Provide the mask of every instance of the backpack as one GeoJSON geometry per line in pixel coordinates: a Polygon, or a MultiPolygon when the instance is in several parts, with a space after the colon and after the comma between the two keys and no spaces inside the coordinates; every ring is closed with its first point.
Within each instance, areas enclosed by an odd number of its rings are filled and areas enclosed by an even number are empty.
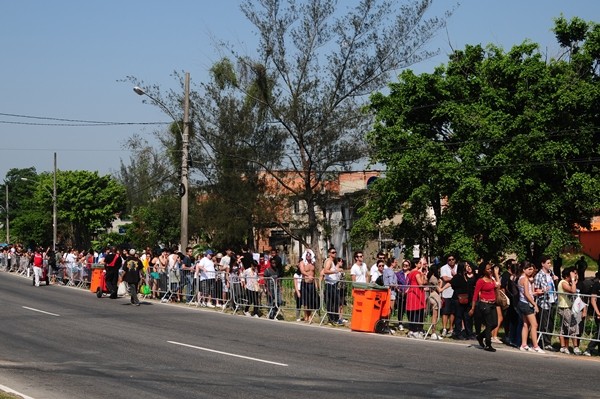
{"type": "Polygon", "coordinates": [[[375,284],[382,286],[384,286],[383,278],[383,274],[378,277],[377,278],[375,282],[375,284]]]}

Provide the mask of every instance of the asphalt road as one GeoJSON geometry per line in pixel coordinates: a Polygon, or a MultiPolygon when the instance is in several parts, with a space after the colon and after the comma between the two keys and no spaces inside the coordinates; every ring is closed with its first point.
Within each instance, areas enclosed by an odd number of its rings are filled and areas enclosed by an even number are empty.
{"type": "Polygon", "coordinates": [[[418,341],[406,338],[353,332],[345,328],[322,327],[223,314],[210,310],[147,302],[138,307],[131,306],[128,299],[99,299],[87,291],[56,286],[32,287],[31,280],[0,272],[0,384],[37,399],[46,398],[220,398],[381,398],[414,397],[444,398],[493,397],[559,397],[582,398],[598,397],[600,362],[597,358],[568,357],[564,355],[524,353],[510,348],[501,348],[495,353],[488,353],[468,343],[418,341]]]}

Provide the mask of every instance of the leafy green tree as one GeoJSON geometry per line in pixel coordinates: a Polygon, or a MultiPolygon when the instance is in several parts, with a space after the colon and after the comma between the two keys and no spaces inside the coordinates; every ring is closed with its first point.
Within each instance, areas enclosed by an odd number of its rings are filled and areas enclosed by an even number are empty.
{"type": "Polygon", "coordinates": [[[19,215],[25,215],[27,209],[24,205],[31,194],[31,185],[27,180],[34,181],[37,175],[34,167],[21,169],[13,168],[8,171],[4,180],[3,184],[0,185],[1,194],[3,199],[0,203],[2,207],[2,233],[0,241],[4,241],[6,234],[6,197],[6,189],[8,186],[8,209],[10,226],[9,231],[11,243],[19,242],[25,244],[29,247],[34,243],[28,235],[22,235],[19,226],[19,221],[15,226],[15,218],[19,215]]]}
{"type": "Polygon", "coordinates": [[[171,248],[179,242],[180,234],[180,223],[179,212],[173,210],[179,210],[180,206],[179,196],[171,195],[161,195],[144,205],[137,206],[133,211],[131,215],[132,223],[127,228],[126,233],[128,241],[136,248],[142,248],[148,246],[154,248],[158,243],[171,248]]]}
{"type": "Polygon", "coordinates": [[[317,246],[320,238],[320,226],[326,222],[320,215],[318,206],[324,206],[320,193],[326,180],[333,174],[350,167],[366,155],[363,138],[371,120],[361,109],[365,103],[365,95],[383,87],[391,72],[408,66],[430,56],[431,52],[423,50],[424,46],[444,23],[443,19],[424,17],[432,1],[416,1],[408,4],[392,1],[363,0],[358,2],[343,15],[336,2],[330,0],[286,1],[271,0],[243,2],[242,11],[257,30],[259,39],[258,54],[255,59],[241,55],[235,55],[237,62],[248,67],[238,79],[248,78],[257,85],[238,84],[238,89],[244,90],[250,87],[245,93],[263,104],[262,108],[267,110],[271,124],[285,137],[280,160],[271,166],[261,162],[257,164],[276,180],[285,196],[302,203],[306,210],[306,223],[289,224],[288,232],[307,245],[317,246]]]}
{"type": "MultiPolygon", "coordinates": [[[[125,189],[110,176],[99,176],[97,172],[81,171],[57,171],[57,195],[58,243],[64,246],[73,246],[79,248],[89,248],[92,236],[99,230],[109,227],[117,214],[123,211],[125,207],[125,189]]],[[[21,212],[15,217],[14,224],[20,237],[27,237],[39,244],[43,243],[49,245],[52,239],[52,201],[53,175],[49,173],[42,173],[26,182],[30,188],[29,195],[20,208],[21,212]]]]}
{"type": "Polygon", "coordinates": [[[210,244],[218,248],[239,247],[245,244],[252,246],[254,239],[254,230],[273,220],[274,215],[270,208],[264,206],[260,199],[265,195],[265,187],[260,177],[258,165],[271,165],[280,158],[283,138],[278,130],[268,123],[268,115],[266,107],[251,94],[257,91],[260,82],[250,79],[244,80],[237,77],[245,74],[246,63],[235,66],[229,59],[224,58],[211,67],[211,80],[201,85],[201,94],[195,91],[192,97],[198,111],[199,130],[198,141],[192,147],[192,155],[195,160],[194,165],[206,179],[200,187],[199,216],[210,244]]]}
{"type": "Polygon", "coordinates": [[[560,44],[569,50],[570,58],[545,60],[536,44],[525,42],[506,52],[494,46],[469,46],[452,54],[447,65],[438,67],[433,73],[416,76],[412,71],[402,72],[397,83],[389,84],[390,95],[379,93],[371,97],[371,109],[378,119],[368,138],[374,161],[387,165],[386,176],[374,185],[368,204],[361,210],[362,218],[352,233],[363,239],[374,232],[381,221],[400,213],[403,218],[396,228],[399,237],[404,237],[407,243],[429,244],[433,253],[453,252],[470,259],[495,257],[511,251],[535,260],[544,252],[556,254],[563,246],[574,243],[573,230],[576,226],[588,227],[592,216],[600,206],[599,179],[600,122],[597,106],[600,100],[598,73],[600,36],[597,24],[583,24],[577,18],[568,23],[562,17],[556,20],[555,31],[560,44]]]}
{"type": "Polygon", "coordinates": [[[127,211],[129,215],[132,210],[139,206],[145,205],[162,195],[176,195],[175,185],[178,184],[178,179],[168,158],[165,154],[173,149],[162,151],[151,145],[147,141],[136,135],[127,140],[125,147],[131,151],[131,156],[128,165],[121,161],[120,171],[116,175],[116,179],[126,188],[127,206],[127,211]]]}

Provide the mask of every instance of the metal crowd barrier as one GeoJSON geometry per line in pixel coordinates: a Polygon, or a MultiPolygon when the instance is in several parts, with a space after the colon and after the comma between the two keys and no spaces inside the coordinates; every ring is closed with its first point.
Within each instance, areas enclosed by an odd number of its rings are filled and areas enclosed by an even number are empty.
{"type": "Polygon", "coordinates": [[[577,340],[582,340],[596,343],[595,346],[600,345],[600,319],[596,318],[594,314],[594,310],[591,304],[592,299],[592,295],[576,293],[557,293],[557,297],[563,296],[566,300],[567,307],[559,307],[560,299],[558,299],[549,310],[543,309],[539,306],[540,310],[537,319],[541,322],[547,322],[538,324],[538,343],[545,335],[556,338],[560,337],[577,340]],[[573,302],[581,300],[584,305],[581,309],[574,309],[573,302]],[[544,313],[548,314],[548,318],[544,313]]]}
{"type": "MultiPolygon", "coordinates": [[[[320,280],[309,281],[299,278],[246,277],[218,271],[206,278],[201,278],[192,270],[181,270],[177,273],[154,271],[150,267],[141,281],[151,287],[151,296],[163,302],[179,300],[189,305],[215,307],[223,312],[228,311],[237,314],[264,316],[274,319],[288,319],[313,323],[316,318],[323,325],[330,314],[334,314],[345,322],[351,321],[353,308],[353,282],[342,280],[331,286],[320,280]],[[303,293],[310,296],[302,298],[303,293]]],[[[382,320],[393,330],[399,331],[412,324],[412,330],[421,333],[419,337],[426,338],[436,331],[442,305],[440,297],[431,285],[418,286],[394,286],[390,288],[396,292],[396,299],[388,317],[382,320]],[[422,290],[425,300],[425,306],[417,312],[406,312],[407,292],[411,290],[422,290]]],[[[548,310],[540,308],[540,312],[547,312],[549,317],[538,317],[538,320],[547,320],[547,324],[538,326],[538,341],[544,334],[555,339],[562,337],[586,341],[600,345],[600,318],[595,318],[591,303],[592,295],[563,293],[571,305],[578,297],[586,305],[581,312],[575,312],[572,307],[562,308],[555,306],[548,310]]],[[[58,264],[56,269],[48,271],[55,282],[87,289],[91,275],[90,268],[82,264],[70,266],[58,264]]],[[[29,266],[27,256],[13,257],[14,270],[27,278],[29,266]]],[[[8,272],[7,258],[1,257],[0,264],[8,272]]]]}

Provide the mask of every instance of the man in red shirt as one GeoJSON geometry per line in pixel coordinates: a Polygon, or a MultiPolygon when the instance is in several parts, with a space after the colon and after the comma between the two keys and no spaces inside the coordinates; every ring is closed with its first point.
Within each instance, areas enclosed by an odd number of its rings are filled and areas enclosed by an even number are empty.
{"type": "Polygon", "coordinates": [[[33,263],[33,269],[35,282],[35,286],[38,287],[40,284],[40,279],[42,276],[43,271],[42,270],[43,264],[43,260],[42,249],[38,247],[38,248],[35,249],[32,261],[33,263]]]}

